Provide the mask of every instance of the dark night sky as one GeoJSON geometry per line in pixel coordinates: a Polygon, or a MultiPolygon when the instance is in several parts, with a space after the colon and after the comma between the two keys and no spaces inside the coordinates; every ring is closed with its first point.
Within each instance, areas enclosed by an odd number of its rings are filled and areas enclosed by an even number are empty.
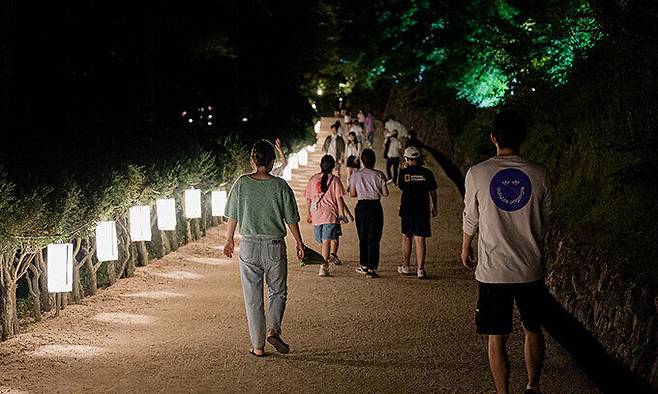
{"type": "Polygon", "coordinates": [[[258,119],[305,104],[298,90],[303,72],[318,59],[314,42],[323,36],[317,3],[301,1],[278,2],[261,0],[176,3],[69,1],[36,5],[32,3],[15,1],[10,34],[11,50],[8,124],[2,151],[7,168],[50,167],[46,163],[66,167],[62,162],[84,162],[98,158],[99,151],[129,151],[128,145],[153,144],[196,139],[180,117],[181,111],[204,105],[214,105],[216,113],[214,127],[202,130],[205,135],[221,134],[238,128],[243,115],[249,115],[254,121],[250,125],[276,127],[258,119]],[[226,43],[234,57],[226,57],[219,51],[209,52],[202,49],[213,43],[226,43]]]}

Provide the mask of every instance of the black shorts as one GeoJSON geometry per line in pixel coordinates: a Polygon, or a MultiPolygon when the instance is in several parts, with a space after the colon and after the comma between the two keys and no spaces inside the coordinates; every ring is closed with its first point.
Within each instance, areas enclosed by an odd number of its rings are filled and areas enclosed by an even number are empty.
{"type": "Polygon", "coordinates": [[[544,319],[547,292],[543,279],[538,281],[527,283],[495,284],[478,282],[479,290],[476,314],[476,323],[477,333],[488,335],[505,335],[512,332],[513,306],[516,303],[524,328],[529,332],[539,332],[544,319]]]}
{"type": "Polygon", "coordinates": [[[405,236],[410,237],[414,236],[429,237],[431,236],[431,226],[429,214],[427,217],[422,216],[420,217],[410,217],[406,215],[401,215],[401,231],[405,236]]]}

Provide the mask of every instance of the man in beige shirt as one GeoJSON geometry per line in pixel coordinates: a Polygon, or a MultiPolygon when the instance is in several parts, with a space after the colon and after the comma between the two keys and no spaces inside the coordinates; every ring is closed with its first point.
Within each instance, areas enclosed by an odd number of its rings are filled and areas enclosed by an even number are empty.
{"type": "Polygon", "coordinates": [[[470,168],[465,177],[465,206],[463,216],[463,243],[461,257],[463,265],[470,269],[474,266],[471,243],[478,231],[478,257],[475,274],[479,289],[476,317],[477,333],[489,335],[488,348],[489,362],[498,393],[509,393],[509,362],[506,349],[507,339],[512,330],[513,304],[517,305],[523,323],[525,335],[525,360],[528,377],[527,393],[539,393],[539,382],[545,349],[542,325],[546,293],[544,282],[544,264],[542,256],[543,227],[550,210],[550,198],[546,169],[519,156],[519,149],[527,130],[525,120],[515,111],[507,110],[498,114],[494,121],[494,129],[490,137],[497,149],[496,156],[470,168]]]}

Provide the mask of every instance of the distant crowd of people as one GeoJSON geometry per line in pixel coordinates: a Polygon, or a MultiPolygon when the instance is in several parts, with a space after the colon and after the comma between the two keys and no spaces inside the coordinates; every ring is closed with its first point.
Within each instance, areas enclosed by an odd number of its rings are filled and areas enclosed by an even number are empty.
{"type": "MultiPolygon", "coordinates": [[[[541,245],[543,226],[550,209],[550,197],[545,169],[518,156],[526,131],[525,121],[518,113],[508,110],[497,114],[490,137],[497,150],[496,156],[473,167],[466,173],[463,224],[462,264],[469,269],[474,269],[479,291],[476,313],[477,332],[489,336],[489,362],[498,393],[509,393],[509,362],[506,349],[507,339],[512,329],[512,310],[515,303],[520,312],[525,332],[525,358],[528,375],[527,393],[537,393],[545,349],[541,325],[545,289],[541,245]],[[474,257],[471,242],[478,232],[478,259],[474,257]]],[[[402,240],[402,263],[396,268],[399,274],[412,275],[411,255],[415,245],[415,275],[422,280],[428,276],[425,267],[426,239],[431,236],[431,218],[437,216],[437,182],[431,170],[423,166],[421,146],[414,131],[409,131],[391,115],[384,124],[384,157],[386,161],[386,174],[376,168],[376,155],[373,146],[376,131],[371,111],[358,111],[355,121],[347,112],[342,120],[331,125],[331,134],[324,139],[319,171],[309,179],[304,192],[306,203],[306,221],[314,226],[314,236],[323,258],[318,274],[322,277],[332,276],[330,264],[343,265],[338,253],[343,224],[355,222],[359,243],[359,265],[355,270],[368,278],[379,278],[380,246],[384,223],[384,214],[380,200],[389,195],[389,185],[394,183],[401,191],[399,212],[402,240]],[[354,216],[345,201],[344,195],[357,198],[354,216]],[[346,188],[341,178],[341,165],[347,166],[346,188]]],[[[281,326],[287,295],[286,226],[295,239],[297,256],[302,260],[306,249],[299,230],[300,215],[293,191],[284,180],[274,175],[286,164],[279,139],[274,144],[261,139],[252,147],[251,156],[254,172],[239,178],[231,188],[225,212],[228,222],[227,241],[223,252],[231,258],[234,248],[234,233],[237,227],[242,236],[240,248],[240,270],[253,356],[264,356],[264,342],[269,342],[278,352],[287,353],[290,347],[281,339],[281,326]],[[269,294],[269,319],[264,319],[263,280],[267,281],[269,294]],[[281,164],[275,167],[278,152],[281,164]]]]}

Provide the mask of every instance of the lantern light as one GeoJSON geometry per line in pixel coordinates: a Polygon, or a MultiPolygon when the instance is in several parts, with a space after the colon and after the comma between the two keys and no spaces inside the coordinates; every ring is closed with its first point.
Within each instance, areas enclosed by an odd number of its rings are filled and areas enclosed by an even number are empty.
{"type": "Polygon", "coordinates": [[[47,285],[49,293],[72,292],[73,272],[73,244],[68,243],[66,244],[49,244],[47,247],[47,285]]]}
{"type": "Polygon", "coordinates": [[[135,206],[130,208],[129,212],[130,218],[130,235],[132,241],[151,241],[151,229],[150,210],[150,206],[135,206]]]}
{"type": "Polygon", "coordinates": [[[308,164],[308,151],[304,148],[297,153],[299,164],[299,165],[303,166],[307,166],[308,164]]]}
{"type": "Polygon", "coordinates": [[[290,155],[288,161],[288,165],[292,170],[300,168],[299,167],[299,161],[298,157],[296,153],[294,153],[290,155]]]}
{"type": "Polygon", "coordinates": [[[201,189],[189,189],[185,191],[184,195],[185,205],[185,218],[190,219],[201,218],[201,189]]]}
{"type": "Polygon", "coordinates": [[[283,171],[282,178],[287,181],[291,181],[292,177],[292,170],[289,165],[285,167],[283,171]]]}
{"type": "Polygon", "coordinates": [[[162,231],[175,231],[177,222],[176,217],[176,205],[174,199],[156,199],[156,208],[158,229],[162,231]]]}
{"type": "Polygon", "coordinates": [[[218,191],[212,191],[211,196],[211,204],[212,216],[224,216],[225,209],[227,202],[227,192],[222,190],[218,191]]]}
{"type": "Polygon", "coordinates": [[[116,226],[115,221],[105,221],[97,224],[95,231],[97,248],[96,253],[99,262],[118,260],[118,246],[116,226]]]}

